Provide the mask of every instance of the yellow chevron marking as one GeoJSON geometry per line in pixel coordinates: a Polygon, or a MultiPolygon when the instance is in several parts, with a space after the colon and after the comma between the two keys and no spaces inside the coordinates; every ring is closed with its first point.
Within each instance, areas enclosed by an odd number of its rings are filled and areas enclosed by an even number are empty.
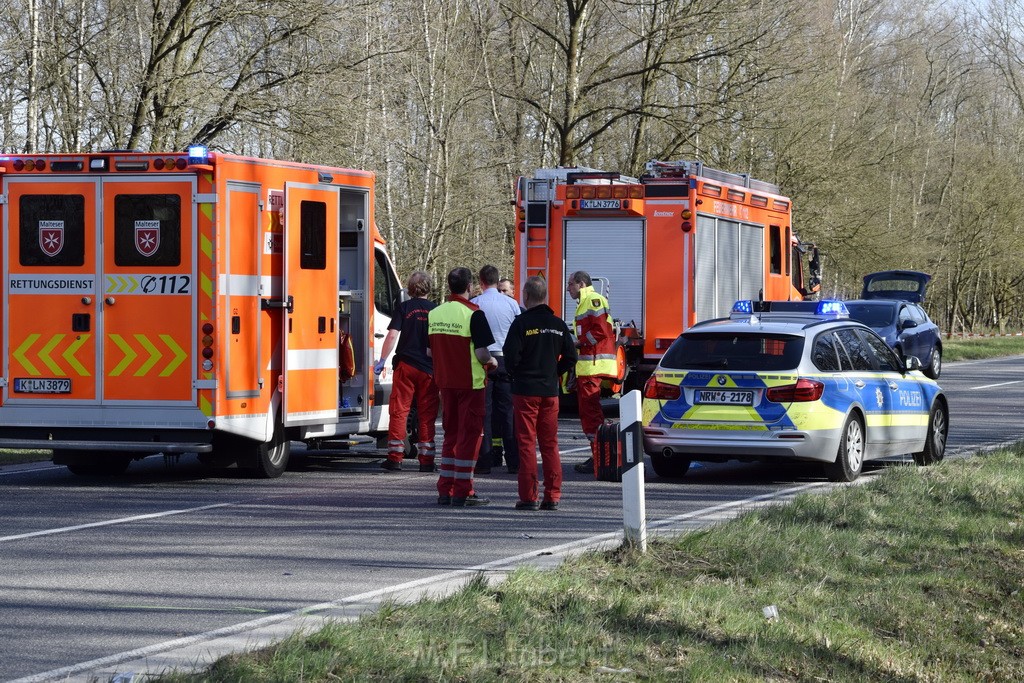
{"type": "Polygon", "coordinates": [[[115,334],[111,334],[110,338],[121,350],[125,354],[123,360],[108,374],[111,376],[118,376],[134,361],[138,354],[126,343],[120,335],[115,334]]]}
{"type": "Polygon", "coordinates": [[[145,376],[162,357],[163,355],[149,339],[144,335],[136,333],[135,338],[141,344],[150,355],[149,359],[134,373],[134,376],[139,377],[145,376]]]}
{"type": "Polygon", "coordinates": [[[170,335],[162,334],[158,336],[175,355],[175,357],[159,374],[160,377],[166,377],[172,374],[175,369],[182,363],[187,356],[187,354],[175,341],[170,335]]]}
{"type": "MultiPolygon", "coordinates": [[[[211,239],[204,235],[200,239],[200,249],[202,253],[206,256],[211,259],[213,258],[213,244],[211,239]]],[[[207,205],[200,205],[203,206],[209,206],[207,205]]],[[[209,217],[212,219],[212,216],[209,217]]]]}
{"type": "Polygon", "coordinates": [[[204,293],[207,297],[212,297],[213,293],[213,282],[205,273],[201,275],[201,288],[204,293]]]}
{"type": "Polygon", "coordinates": [[[40,334],[30,334],[22,344],[14,351],[12,355],[26,370],[31,375],[37,376],[41,374],[38,370],[24,355],[41,336],[40,334]]]}
{"type": "Polygon", "coordinates": [[[39,357],[51,372],[60,377],[67,376],[62,368],[50,358],[50,354],[54,349],[63,339],[66,335],[62,334],[55,334],[39,353],[39,357]]]}
{"type": "Polygon", "coordinates": [[[78,337],[68,348],[62,355],[69,365],[81,376],[86,377],[91,376],[88,371],[78,360],[75,356],[79,348],[87,342],[91,335],[86,334],[78,337]]]}
{"type": "Polygon", "coordinates": [[[212,416],[213,410],[211,401],[204,395],[200,394],[199,401],[201,411],[204,415],[208,416],[212,416]]]}

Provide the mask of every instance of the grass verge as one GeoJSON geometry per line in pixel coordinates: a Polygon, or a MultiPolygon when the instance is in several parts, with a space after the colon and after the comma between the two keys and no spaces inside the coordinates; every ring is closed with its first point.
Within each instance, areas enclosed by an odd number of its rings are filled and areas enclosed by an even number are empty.
{"type": "Polygon", "coordinates": [[[200,675],[173,675],[167,681],[723,681],[935,681],[1024,680],[1024,447],[925,468],[893,467],[868,484],[798,498],[793,504],[759,511],[707,530],[652,544],[648,553],[592,553],[570,560],[549,573],[521,568],[496,587],[477,581],[444,601],[388,606],[354,624],[338,624],[259,652],[225,658],[200,675]],[[778,619],[764,617],[765,606],[776,606],[778,619]]]}
{"type": "Polygon", "coordinates": [[[0,466],[32,462],[48,461],[52,459],[52,452],[48,450],[26,450],[0,449],[0,466]]]}
{"type": "Polygon", "coordinates": [[[1024,336],[1007,337],[955,338],[943,339],[943,361],[948,362],[963,360],[973,360],[1024,354],[1024,336]]]}

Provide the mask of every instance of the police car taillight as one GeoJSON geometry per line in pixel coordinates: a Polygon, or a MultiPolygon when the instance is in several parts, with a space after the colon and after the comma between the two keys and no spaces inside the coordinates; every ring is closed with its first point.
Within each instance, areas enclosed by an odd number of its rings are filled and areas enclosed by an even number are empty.
{"type": "Polygon", "coordinates": [[[804,378],[800,378],[795,384],[769,388],[766,392],[766,398],[770,401],[778,403],[803,402],[818,401],[823,394],[824,384],[820,382],[804,378]]]}
{"type": "Polygon", "coordinates": [[[645,385],[643,394],[644,398],[662,400],[677,400],[680,396],[680,386],[659,382],[655,376],[651,376],[647,381],[645,385]]]}

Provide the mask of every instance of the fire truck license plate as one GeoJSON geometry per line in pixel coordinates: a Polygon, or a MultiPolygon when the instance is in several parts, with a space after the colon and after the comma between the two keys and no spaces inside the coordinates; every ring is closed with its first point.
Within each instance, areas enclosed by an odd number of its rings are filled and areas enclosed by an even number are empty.
{"type": "Polygon", "coordinates": [[[617,199],[583,199],[581,202],[581,209],[621,209],[621,201],[617,199]]]}
{"type": "Polygon", "coordinates": [[[699,390],[695,392],[695,403],[700,404],[748,405],[753,405],[753,391],[711,390],[699,390]]]}
{"type": "Polygon", "coordinates": [[[54,394],[71,393],[71,379],[31,378],[18,378],[14,380],[14,391],[20,393],[54,394]]]}

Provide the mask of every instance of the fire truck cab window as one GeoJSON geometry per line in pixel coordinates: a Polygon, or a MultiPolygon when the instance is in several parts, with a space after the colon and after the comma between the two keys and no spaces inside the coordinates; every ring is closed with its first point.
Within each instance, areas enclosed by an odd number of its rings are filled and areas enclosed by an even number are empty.
{"type": "Polygon", "coordinates": [[[376,311],[392,318],[399,298],[401,288],[390,267],[388,267],[387,257],[383,251],[375,250],[374,277],[374,303],[376,311]]]}
{"type": "Polygon", "coordinates": [[[300,267],[304,269],[311,269],[322,270],[326,269],[326,203],[303,200],[300,206],[300,248],[301,252],[300,267]]]}
{"type": "Polygon", "coordinates": [[[20,264],[24,266],[80,266],[84,265],[85,245],[85,201],[82,195],[30,195],[20,197],[19,253],[20,264]]]}
{"type": "Polygon", "coordinates": [[[770,225],[770,272],[773,274],[781,274],[783,262],[783,249],[780,226],[774,225],[770,225]]]}
{"type": "Polygon", "coordinates": [[[173,267],[181,264],[181,199],[178,194],[119,194],[114,197],[114,256],[116,266],[160,266],[173,267]]]}

